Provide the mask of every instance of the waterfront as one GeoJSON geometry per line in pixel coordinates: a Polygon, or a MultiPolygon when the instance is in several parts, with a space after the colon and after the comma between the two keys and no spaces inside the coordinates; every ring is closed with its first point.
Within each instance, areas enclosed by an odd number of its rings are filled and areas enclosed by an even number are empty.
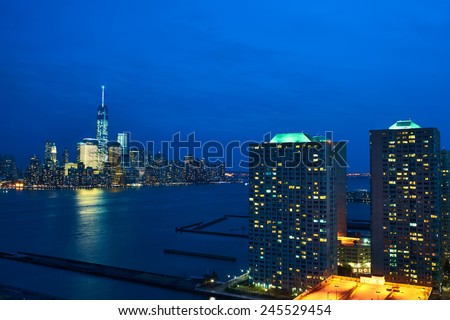
{"type": "MultiPolygon", "coordinates": [[[[370,221],[370,203],[356,202],[347,202],[347,219],[352,220],[363,220],[370,221]]],[[[354,191],[363,189],[364,190],[370,190],[370,177],[353,177],[347,179],[347,191],[354,191]]]]}
{"type": "MultiPolygon", "coordinates": [[[[247,239],[243,238],[191,233],[176,233],[176,227],[219,218],[227,214],[246,215],[248,208],[248,187],[243,184],[215,184],[209,185],[170,187],[158,187],[112,190],[93,189],[89,190],[71,190],[13,191],[0,195],[0,251],[14,252],[25,251],[109,265],[183,277],[198,276],[215,271],[221,280],[227,280],[229,276],[239,275],[247,266],[247,239]],[[182,255],[164,254],[166,248],[177,250],[191,251],[235,257],[237,261],[227,261],[182,255]]],[[[66,299],[205,299],[204,296],[135,284],[83,274],[0,259],[0,283],[39,292],[66,299]]],[[[364,204],[349,204],[349,218],[368,219],[368,206],[364,204]]],[[[235,226],[229,221],[212,226],[211,230],[229,232],[247,226],[242,219],[235,226]]]]}
{"type": "MultiPolygon", "coordinates": [[[[246,185],[241,184],[212,185],[105,190],[18,191],[0,195],[0,246],[2,251],[26,251],[123,267],[181,276],[199,276],[214,271],[225,281],[228,275],[238,275],[247,264],[247,239],[175,232],[175,227],[232,213],[242,214],[247,207],[246,185]],[[164,254],[164,248],[222,254],[237,257],[236,262],[212,260],[193,257],[164,254]]],[[[183,293],[142,286],[64,271],[0,260],[0,283],[36,291],[69,299],[115,299],[158,298],[167,299],[204,298],[183,293]]]]}

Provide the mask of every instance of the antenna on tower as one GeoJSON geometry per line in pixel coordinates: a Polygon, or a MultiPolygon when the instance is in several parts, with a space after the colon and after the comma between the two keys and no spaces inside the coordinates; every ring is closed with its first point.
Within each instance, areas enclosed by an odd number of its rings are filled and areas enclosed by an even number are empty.
{"type": "Polygon", "coordinates": [[[103,85],[101,86],[102,90],[102,104],[101,104],[103,108],[104,106],[104,92],[105,86],[103,85]]]}

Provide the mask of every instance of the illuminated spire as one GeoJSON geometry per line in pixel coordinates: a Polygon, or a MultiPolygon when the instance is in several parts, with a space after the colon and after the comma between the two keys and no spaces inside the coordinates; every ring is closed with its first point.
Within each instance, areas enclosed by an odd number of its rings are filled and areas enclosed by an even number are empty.
{"type": "Polygon", "coordinates": [[[102,105],[101,103],[102,107],[104,107],[105,103],[104,105],[104,92],[105,86],[103,85],[101,86],[102,90],[102,105]]]}
{"type": "Polygon", "coordinates": [[[103,170],[104,165],[107,161],[108,157],[107,151],[108,133],[108,110],[105,104],[105,87],[106,86],[102,85],[102,99],[101,104],[98,108],[97,113],[97,133],[96,137],[98,141],[98,158],[99,164],[98,169],[103,170]]]}

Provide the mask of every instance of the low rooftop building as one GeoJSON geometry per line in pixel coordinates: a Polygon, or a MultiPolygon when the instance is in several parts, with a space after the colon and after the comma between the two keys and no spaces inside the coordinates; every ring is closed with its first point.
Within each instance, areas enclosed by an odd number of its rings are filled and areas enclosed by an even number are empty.
{"type": "Polygon", "coordinates": [[[293,300],[428,300],[431,294],[432,288],[423,286],[386,282],[383,276],[362,276],[359,278],[353,278],[333,275],[322,282],[312,289],[303,293],[293,300]]]}

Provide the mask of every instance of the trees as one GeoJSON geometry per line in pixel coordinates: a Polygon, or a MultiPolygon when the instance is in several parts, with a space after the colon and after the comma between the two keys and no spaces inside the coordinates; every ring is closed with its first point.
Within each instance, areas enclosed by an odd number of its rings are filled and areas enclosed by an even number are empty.
{"type": "Polygon", "coordinates": [[[449,259],[446,259],[445,263],[444,264],[443,270],[444,274],[448,274],[446,275],[450,274],[450,263],[449,259]]]}
{"type": "Polygon", "coordinates": [[[348,264],[342,266],[338,265],[338,275],[343,276],[351,277],[352,275],[352,267],[348,264]]]}

